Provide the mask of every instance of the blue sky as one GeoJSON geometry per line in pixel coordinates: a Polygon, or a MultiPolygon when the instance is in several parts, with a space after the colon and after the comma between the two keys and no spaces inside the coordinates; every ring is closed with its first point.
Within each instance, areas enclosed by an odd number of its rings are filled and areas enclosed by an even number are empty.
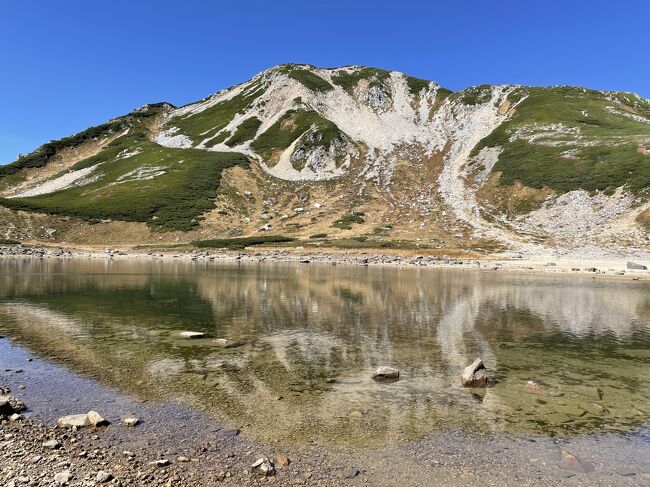
{"type": "Polygon", "coordinates": [[[434,80],[453,90],[484,83],[515,83],[535,85],[572,84],[594,88],[633,91],[650,98],[650,2],[645,0],[617,2],[570,0],[457,0],[453,2],[360,0],[334,1],[279,1],[139,0],[100,2],[74,0],[1,0],[0,5],[0,163],[9,162],[46,141],[71,134],[124,113],[147,102],[168,101],[179,106],[246,79],[269,66],[286,62],[309,63],[324,67],[359,64],[403,71],[415,76],[434,80]]]}

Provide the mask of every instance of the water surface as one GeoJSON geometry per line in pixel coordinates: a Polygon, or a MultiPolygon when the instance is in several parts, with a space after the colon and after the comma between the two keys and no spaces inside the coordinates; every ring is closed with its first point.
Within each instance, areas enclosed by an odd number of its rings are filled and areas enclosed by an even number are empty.
{"type": "Polygon", "coordinates": [[[650,418],[650,284],[573,277],[513,275],[470,271],[263,263],[254,264],[144,261],[145,260],[0,260],[0,331],[38,355],[140,398],[181,401],[233,424],[256,438],[305,443],[312,442],[351,446],[379,446],[447,428],[480,432],[501,431],[526,435],[570,435],[608,431],[634,432],[650,418]],[[458,381],[462,369],[476,357],[483,357],[494,384],[486,390],[464,389],[458,381]],[[369,377],[379,364],[399,367],[402,376],[396,383],[374,383],[369,377]],[[205,331],[206,339],[182,340],[176,335],[179,330],[205,331]],[[215,338],[226,338],[242,345],[226,349],[216,346],[215,338]],[[531,379],[541,388],[533,393],[525,385],[531,379]]]}

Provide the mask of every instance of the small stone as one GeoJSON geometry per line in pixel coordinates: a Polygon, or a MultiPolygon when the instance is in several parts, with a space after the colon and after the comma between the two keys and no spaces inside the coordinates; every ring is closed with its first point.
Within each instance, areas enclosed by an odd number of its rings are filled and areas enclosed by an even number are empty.
{"type": "Polygon", "coordinates": [[[291,462],[291,461],[287,456],[283,455],[279,455],[275,457],[274,462],[275,466],[279,468],[283,468],[288,466],[291,462]]]}
{"type": "Polygon", "coordinates": [[[395,368],[386,366],[381,366],[372,374],[372,379],[376,381],[395,381],[399,379],[399,370],[395,368]]]}
{"type": "Polygon", "coordinates": [[[488,378],[485,367],[481,359],[477,358],[473,363],[465,368],[461,376],[461,382],[464,387],[486,387],[488,384],[488,378]]]}
{"type": "Polygon", "coordinates": [[[178,456],[177,459],[178,462],[185,463],[190,462],[190,458],[189,458],[185,456],[178,456]]]}
{"type": "Polygon", "coordinates": [[[123,424],[127,427],[133,427],[137,426],[140,422],[141,421],[137,418],[133,417],[128,417],[130,418],[126,418],[123,420],[123,424]]]}
{"type": "Polygon", "coordinates": [[[113,479],[113,475],[111,473],[101,470],[97,473],[96,477],[96,481],[100,483],[105,483],[110,481],[113,479]]]}
{"type": "Polygon", "coordinates": [[[59,485],[64,485],[68,483],[72,477],[70,470],[66,470],[55,474],[54,479],[55,483],[59,485]]]}
{"type": "Polygon", "coordinates": [[[20,390],[24,390],[25,389],[25,385],[23,384],[19,384],[19,386],[18,386],[20,390]]]}
{"type": "Polygon", "coordinates": [[[275,469],[273,464],[267,457],[263,457],[259,459],[251,466],[250,471],[252,473],[263,477],[267,477],[275,475],[275,469]]]}
{"type": "Polygon", "coordinates": [[[87,413],[87,417],[90,424],[96,427],[105,426],[109,425],[111,421],[109,421],[104,418],[98,413],[94,411],[90,411],[87,413]]]}
{"type": "Polygon", "coordinates": [[[180,338],[191,339],[205,338],[205,333],[199,332],[187,331],[183,331],[179,333],[180,338]]]}
{"type": "Polygon", "coordinates": [[[239,341],[231,340],[223,338],[219,338],[212,341],[217,346],[223,348],[232,348],[237,347],[242,345],[243,343],[239,341]]]}
{"type": "Polygon", "coordinates": [[[11,422],[15,422],[19,421],[23,419],[23,417],[21,414],[15,413],[14,413],[9,418],[11,422]]]}
{"type": "Polygon", "coordinates": [[[44,447],[50,449],[58,449],[62,447],[62,444],[58,441],[54,439],[50,439],[52,440],[45,441],[42,445],[44,447]]]}
{"type": "Polygon", "coordinates": [[[135,453],[126,450],[122,452],[123,455],[129,458],[131,458],[135,457],[135,453]]]}
{"type": "Polygon", "coordinates": [[[529,380],[526,384],[527,391],[528,390],[532,392],[540,392],[541,388],[539,384],[531,380],[529,380]]]}
{"type": "Polygon", "coordinates": [[[224,481],[227,476],[226,472],[225,472],[222,470],[218,472],[215,477],[217,481],[222,482],[220,481],[224,481]]]}
{"type": "Polygon", "coordinates": [[[344,479],[353,479],[357,477],[361,472],[358,468],[352,468],[348,470],[343,474],[344,479]]]}
{"type": "Polygon", "coordinates": [[[154,467],[157,468],[166,466],[170,464],[169,460],[165,459],[161,459],[153,461],[152,461],[148,463],[149,465],[154,467]]]}
{"type": "Polygon", "coordinates": [[[88,426],[90,422],[87,414],[78,414],[74,415],[70,415],[61,417],[57,422],[57,426],[61,428],[82,428],[88,426]]]}

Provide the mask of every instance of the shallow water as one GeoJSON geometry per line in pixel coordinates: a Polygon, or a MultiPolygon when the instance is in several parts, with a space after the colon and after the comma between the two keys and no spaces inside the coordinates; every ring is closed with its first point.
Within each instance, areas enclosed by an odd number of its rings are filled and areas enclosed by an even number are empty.
{"type": "Polygon", "coordinates": [[[252,437],[302,443],[312,442],[348,446],[376,446],[419,437],[435,430],[501,431],[527,435],[571,435],[607,431],[636,432],[650,418],[650,283],[570,277],[514,275],[469,271],[265,263],[253,264],[225,264],[131,260],[104,261],[0,260],[0,331],[37,354],[138,397],[181,401],[240,427],[252,437]],[[486,390],[463,389],[458,381],[461,369],[479,355],[485,362],[494,385],[486,390]],[[399,382],[375,383],[369,377],[378,365],[393,365],[402,371],[399,382]],[[186,340],[177,337],[178,330],[205,331],[206,339],[186,340]],[[223,350],[213,342],[218,337],[243,343],[223,350]],[[532,392],[525,387],[528,379],[539,383],[540,391],[532,392]]]}

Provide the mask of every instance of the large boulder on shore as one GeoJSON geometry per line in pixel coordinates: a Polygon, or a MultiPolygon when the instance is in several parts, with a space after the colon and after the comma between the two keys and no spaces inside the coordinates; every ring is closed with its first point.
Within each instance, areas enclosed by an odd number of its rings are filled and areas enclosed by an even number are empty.
{"type": "Polygon", "coordinates": [[[0,398],[0,418],[5,417],[10,417],[15,414],[17,414],[25,410],[26,408],[25,404],[18,399],[12,396],[6,395],[2,395],[0,398]]]}
{"type": "Polygon", "coordinates": [[[646,270],[648,269],[647,266],[630,261],[628,261],[627,264],[627,269],[636,270],[646,270]]]}
{"type": "Polygon", "coordinates": [[[372,374],[372,379],[376,381],[395,381],[399,379],[399,370],[395,368],[387,366],[381,366],[372,374]]]}
{"type": "Polygon", "coordinates": [[[82,428],[90,425],[90,421],[87,414],[76,414],[64,416],[58,419],[57,424],[58,428],[82,428]]]}
{"type": "Polygon", "coordinates": [[[488,383],[488,378],[486,369],[481,359],[477,358],[473,363],[465,368],[461,376],[461,382],[464,387],[487,387],[488,383]]]}

